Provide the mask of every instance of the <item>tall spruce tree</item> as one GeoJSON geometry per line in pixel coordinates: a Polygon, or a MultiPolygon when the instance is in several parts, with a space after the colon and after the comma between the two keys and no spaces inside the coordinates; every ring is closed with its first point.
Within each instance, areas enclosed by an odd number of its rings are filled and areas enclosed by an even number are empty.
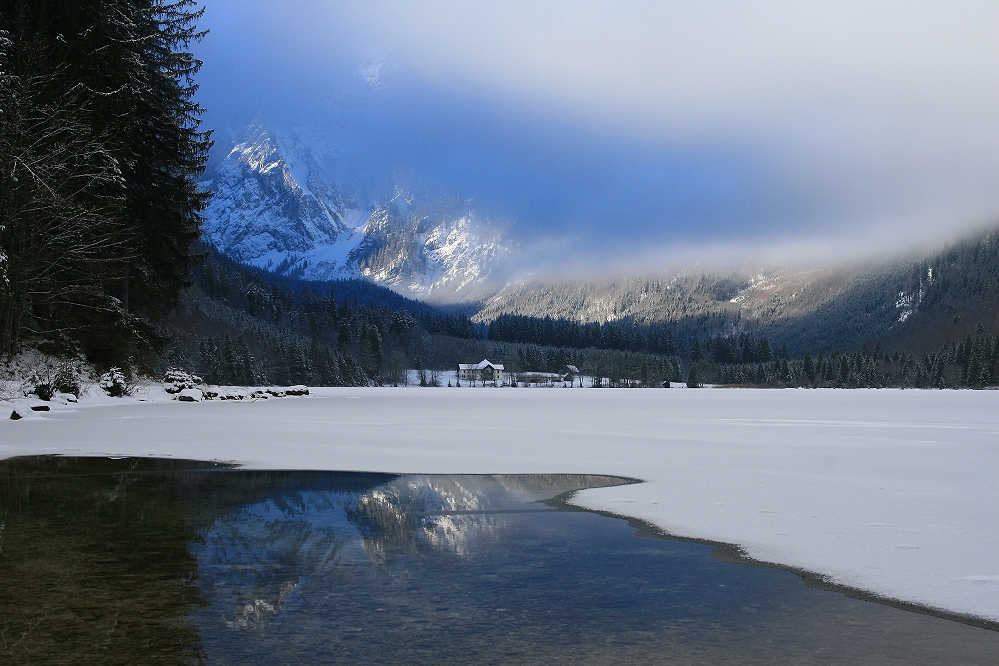
{"type": "Polygon", "coordinates": [[[126,217],[133,229],[134,251],[126,272],[125,300],[127,307],[153,319],[158,319],[173,309],[183,289],[189,286],[189,272],[198,258],[193,245],[200,235],[201,213],[211,196],[198,188],[197,179],[205,166],[211,142],[209,133],[199,130],[202,108],[193,99],[197,86],[192,79],[202,65],[188,50],[190,44],[205,35],[195,27],[204,10],[194,10],[195,0],[131,0],[130,4],[136,25],[136,71],[131,82],[127,150],[128,160],[124,173],[126,185],[126,217]]]}

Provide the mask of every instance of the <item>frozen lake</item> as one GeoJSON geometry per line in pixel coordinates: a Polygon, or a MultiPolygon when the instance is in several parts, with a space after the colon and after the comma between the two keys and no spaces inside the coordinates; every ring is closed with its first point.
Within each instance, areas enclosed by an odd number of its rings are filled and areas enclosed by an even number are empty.
{"type": "Polygon", "coordinates": [[[0,558],[0,626],[6,663],[141,663],[410,664],[526,663],[567,664],[991,664],[999,648],[999,632],[810,589],[796,575],[776,569],[727,563],[712,556],[712,546],[660,538],[640,538],[626,521],[588,512],[556,510],[565,505],[544,500],[581,488],[618,487],[627,480],[606,477],[563,475],[430,476],[332,472],[248,471],[178,460],[29,457],[0,462],[0,511],[5,527],[0,558]]]}
{"type": "Polygon", "coordinates": [[[172,403],[155,387],[141,401],[97,398],[30,418],[0,423],[0,457],[40,454],[165,456],[232,461],[257,469],[319,469],[401,473],[480,474],[601,474],[643,479],[643,484],[583,491],[573,500],[580,505],[644,519],[675,535],[739,545],[749,557],[819,574],[833,583],[953,613],[999,622],[999,392],[864,390],[641,390],[444,388],[316,389],[312,397],[243,402],[172,403]]]}

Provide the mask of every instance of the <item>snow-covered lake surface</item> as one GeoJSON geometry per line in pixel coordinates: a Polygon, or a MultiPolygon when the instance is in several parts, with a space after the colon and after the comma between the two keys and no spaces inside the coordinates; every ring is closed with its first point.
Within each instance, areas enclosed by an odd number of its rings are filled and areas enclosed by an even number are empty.
{"type": "Polygon", "coordinates": [[[0,457],[47,454],[152,456],[233,461],[251,468],[377,471],[401,473],[589,473],[640,478],[646,483],[583,491],[573,501],[579,505],[647,520],[674,535],[737,544],[752,558],[822,574],[836,583],[946,611],[999,621],[999,392],[864,390],[633,390],[470,388],[378,388],[314,389],[311,396],[244,402],[178,403],[153,386],[143,395],[122,399],[94,397],[15,421],[0,420],[0,457]]]}

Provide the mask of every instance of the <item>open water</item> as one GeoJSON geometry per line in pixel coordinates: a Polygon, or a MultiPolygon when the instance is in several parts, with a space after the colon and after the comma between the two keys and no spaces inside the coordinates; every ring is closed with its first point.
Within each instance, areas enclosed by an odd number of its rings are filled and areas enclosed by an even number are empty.
{"type": "Polygon", "coordinates": [[[5,664],[855,664],[995,664],[999,653],[999,632],[806,587],[797,575],[775,569],[722,562],[712,556],[712,546],[667,539],[638,537],[626,521],[540,502],[576,489],[617,484],[626,480],[589,476],[400,476],[350,473],[245,471],[190,461],[38,457],[0,461],[0,663],[5,664]]]}

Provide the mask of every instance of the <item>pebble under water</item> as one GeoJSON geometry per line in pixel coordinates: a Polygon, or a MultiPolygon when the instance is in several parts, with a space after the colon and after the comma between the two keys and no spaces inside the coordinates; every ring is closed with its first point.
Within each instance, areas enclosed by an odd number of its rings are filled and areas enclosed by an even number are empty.
{"type": "Polygon", "coordinates": [[[386,664],[885,664],[994,663],[999,652],[999,632],[806,587],[798,576],[781,570],[718,561],[709,545],[637,536],[627,521],[583,511],[564,511],[542,501],[572,490],[627,482],[600,476],[405,476],[334,472],[246,471],[208,463],[169,460],[32,457],[0,461],[0,663],[9,664],[386,664]]]}

